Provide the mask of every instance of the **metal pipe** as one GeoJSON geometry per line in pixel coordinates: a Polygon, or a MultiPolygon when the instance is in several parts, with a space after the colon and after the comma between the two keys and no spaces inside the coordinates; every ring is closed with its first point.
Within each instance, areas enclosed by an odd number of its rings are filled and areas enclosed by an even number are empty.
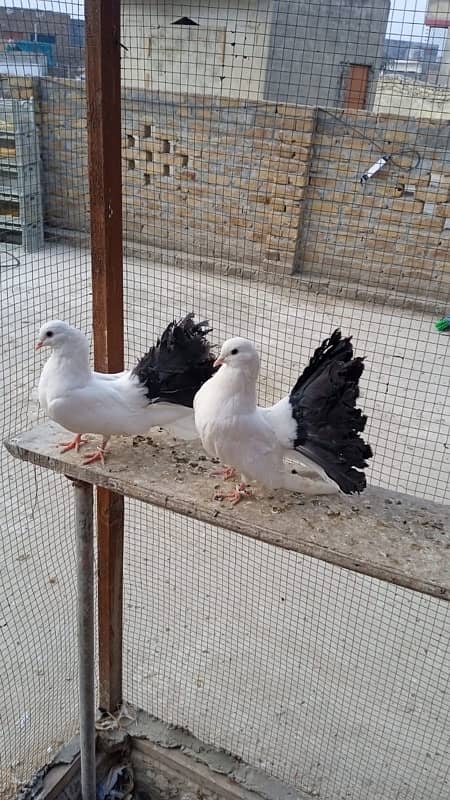
{"type": "Polygon", "coordinates": [[[78,630],[79,682],[80,745],[81,761],[81,778],[82,800],[95,800],[96,792],[96,769],[95,746],[96,735],[95,722],[95,661],[94,638],[94,557],[93,534],[93,489],[91,485],[80,481],[74,481],[75,515],[77,551],[78,630]]]}

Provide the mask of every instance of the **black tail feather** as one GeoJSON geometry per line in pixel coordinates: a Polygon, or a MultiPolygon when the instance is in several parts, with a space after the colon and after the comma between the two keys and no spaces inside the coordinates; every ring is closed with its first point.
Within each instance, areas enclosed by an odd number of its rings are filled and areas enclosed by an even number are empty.
{"type": "Polygon", "coordinates": [[[366,478],[363,470],[367,467],[367,460],[373,456],[371,448],[360,435],[365,429],[367,418],[355,405],[359,395],[359,380],[364,369],[364,361],[361,357],[354,358],[351,337],[342,338],[340,330],[336,330],[315,351],[307,367],[297,381],[290,395],[290,402],[297,429],[295,448],[307,455],[325,470],[328,476],[337,483],[344,493],[361,492],[366,486],[366,478]]]}
{"type": "Polygon", "coordinates": [[[215,357],[210,351],[210,344],[206,336],[211,332],[208,321],[195,322],[193,311],[178,321],[173,321],[168,325],[155,345],[138,362],[133,372],[145,387],[150,402],[162,401],[192,407],[195,394],[199,389],[214,373],[213,365],[215,357]]]}

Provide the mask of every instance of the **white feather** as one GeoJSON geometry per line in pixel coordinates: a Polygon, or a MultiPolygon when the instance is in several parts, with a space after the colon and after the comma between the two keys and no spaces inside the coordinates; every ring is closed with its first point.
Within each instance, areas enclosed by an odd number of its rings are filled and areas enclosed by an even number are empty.
{"type": "Polygon", "coordinates": [[[113,374],[94,373],[90,368],[87,340],[81,332],[71,329],[66,341],[54,348],[42,371],[38,386],[39,403],[50,418],[73,433],[91,433],[100,434],[107,438],[114,434],[134,435],[147,433],[154,426],[168,427],[184,420],[187,437],[192,438],[194,428],[192,408],[166,403],[149,403],[145,389],[134,374],[129,371],[113,374]]]}
{"type": "Polygon", "coordinates": [[[194,409],[195,423],[204,448],[211,457],[216,457],[224,464],[231,465],[241,472],[244,480],[256,480],[271,489],[285,488],[308,494],[318,494],[334,492],[339,489],[314,462],[304,459],[291,449],[296,428],[287,397],[267,410],[256,405],[256,380],[259,364],[257,355],[250,343],[240,339],[232,339],[225,343],[222,349],[223,363],[218,372],[201,387],[194,398],[194,409]],[[246,345],[251,347],[246,358],[246,345]],[[253,364],[251,356],[257,357],[253,364]],[[324,485],[317,482],[325,479],[324,485]],[[235,357],[231,351],[238,351],[235,357]]]}

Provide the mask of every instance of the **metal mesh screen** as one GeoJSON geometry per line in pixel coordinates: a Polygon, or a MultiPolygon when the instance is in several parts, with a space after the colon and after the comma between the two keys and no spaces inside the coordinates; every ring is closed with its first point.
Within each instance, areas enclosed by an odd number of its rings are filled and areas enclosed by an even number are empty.
{"type": "MultiPolygon", "coordinates": [[[[123,155],[124,234],[126,242],[127,341],[130,363],[147,347],[149,329],[140,322],[143,305],[155,335],[168,319],[192,308],[212,321],[216,343],[237,334],[252,338],[261,353],[260,402],[270,404],[287,392],[316,345],[337,326],[353,335],[357,352],[368,356],[362,391],[375,455],[369,474],[373,484],[443,502],[448,500],[448,470],[445,461],[448,434],[445,389],[448,385],[447,337],[434,328],[434,321],[448,313],[449,287],[447,276],[448,129],[445,121],[446,49],[444,31],[424,26],[425,8],[381,3],[254,3],[198,4],[129,2],[122,5],[123,155]],[[383,155],[380,171],[363,178],[383,155]]],[[[128,698],[159,718],[192,730],[199,738],[230,751],[310,795],[326,798],[444,798],[450,772],[444,741],[448,718],[446,657],[449,619],[446,605],[394,587],[130,502],[127,506],[125,590],[125,680],[128,698]]]]}
{"type": "MultiPolygon", "coordinates": [[[[432,324],[450,312],[448,257],[450,204],[448,51],[442,5],[374,2],[181,3],[122,0],[122,106],[125,267],[126,365],[132,365],[171,319],[192,309],[213,322],[215,343],[235,333],[254,339],[262,356],[259,401],[267,405],[287,392],[314,348],[337,326],[353,336],[356,352],[367,356],[361,396],[375,453],[369,482],[440,502],[448,502],[448,337],[432,324]],[[364,178],[384,155],[379,171],[364,178]]],[[[445,798],[448,793],[448,608],[446,604],[127,501],[125,581],[125,698],[168,722],[186,726],[206,741],[227,749],[309,794],[326,798],[445,798]]],[[[9,101],[33,99],[35,123],[23,145],[29,167],[40,162],[39,181],[30,169],[21,194],[12,190],[11,172],[3,174],[1,266],[4,410],[2,436],[30,426],[38,417],[34,388],[43,362],[31,350],[37,329],[46,319],[62,318],[91,333],[85,98],[82,5],[31,4],[31,9],[2,8],[1,96],[9,101]],[[28,230],[17,224],[17,200],[27,212],[28,230]],[[41,222],[46,237],[35,250],[41,222]]],[[[6,796],[76,730],[74,541],[66,481],[12,461],[2,448],[3,491],[2,495],[0,785],[6,796]]],[[[12,149],[9,113],[5,106],[2,150],[12,149]]]]}
{"type": "Polygon", "coordinates": [[[201,740],[214,743],[309,794],[326,798],[445,798],[450,762],[446,741],[448,728],[448,642],[449,620],[447,604],[294,553],[290,553],[196,522],[130,502],[127,509],[127,545],[125,679],[129,699],[158,717],[194,732],[201,740]]]}
{"type": "MultiPolygon", "coordinates": [[[[75,5],[30,3],[26,9],[10,3],[0,8],[0,268],[2,352],[1,369],[1,439],[32,426],[40,417],[35,389],[43,361],[33,350],[38,329],[47,319],[62,318],[89,330],[90,317],[89,254],[83,248],[82,223],[87,202],[85,171],[86,152],[81,138],[85,133],[85,105],[81,95],[81,82],[74,80],[84,60],[82,42],[73,37],[83,10],[75,5]],[[71,242],[64,241],[57,231],[71,228],[71,242]],[[63,201],[67,212],[64,219],[61,209],[63,201]]],[[[0,797],[13,797],[18,786],[49,759],[76,732],[78,696],[76,633],[75,543],[68,481],[11,459],[3,447],[0,452],[2,480],[1,500],[0,580],[0,797]]]]}

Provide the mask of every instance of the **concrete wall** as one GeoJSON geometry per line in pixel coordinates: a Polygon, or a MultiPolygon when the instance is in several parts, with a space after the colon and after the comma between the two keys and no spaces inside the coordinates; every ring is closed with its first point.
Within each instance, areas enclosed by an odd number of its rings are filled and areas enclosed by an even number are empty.
{"type": "Polygon", "coordinates": [[[264,85],[263,79],[269,46],[270,0],[246,0],[245,5],[238,2],[231,5],[212,5],[206,2],[187,5],[175,2],[159,2],[150,4],[148,0],[124,1],[122,8],[122,41],[129,48],[122,55],[123,80],[124,86],[166,91],[187,91],[205,94],[241,95],[253,99],[262,97],[264,85]],[[198,24],[193,26],[171,24],[186,15],[198,24]]]}
{"type": "Polygon", "coordinates": [[[31,76],[42,76],[46,75],[48,71],[47,66],[47,60],[44,55],[13,52],[8,53],[0,53],[0,74],[7,74],[20,77],[31,76]]]}
{"type": "Polygon", "coordinates": [[[330,0],[324,3],[283,2],[248,0],[242,3],[212,5],[207,3],[185,5],[174,2],[149,4],[148,0],[124,0],[122,15],[122,38],[128,49],[123,56],[123,80],[125,86],[166,91],[185,91],[209,94],[315,105],[340,105],[343,97],[343,87],[348,63],[367,64],[370,68],[367,106],[371,106],[374,85],[382,62],[390,0],[330,0]],[[171,24],[186,15],[199,26],[179,26],[171,24]]]}
{"type": "Polygon", "coordinates": [[[411,117],[427,118],[444,121],[450,119],[450,89],[440,86],[434,86],[420,81],[387,75],[381,76],[377,83],[373,111],[385,114],[393,113],[411,117]]]}
{"type": "Polygon", "coordinates": [[[343,91],[347,64],[361,64],[370,66],[367,108],[371,107],[376,79],[383,60],[385,36],[390,4],[388,0],[329,0],[325,2],[299,2],[295,0],[274,3],[275,9],[271,31],[271,41],[265,93],[266,98],[293,103],[336,106],[343,105],[343,91]]]}
{"type": "Polygon", "coordinates": [[[89,226],[89,202],[86,119],[86,100],[84,84],[77,81],[58,79],[46,79],[38,81],[40,122],[44,213],[46,224],[71,230],[87,231],[89,226]]]}

